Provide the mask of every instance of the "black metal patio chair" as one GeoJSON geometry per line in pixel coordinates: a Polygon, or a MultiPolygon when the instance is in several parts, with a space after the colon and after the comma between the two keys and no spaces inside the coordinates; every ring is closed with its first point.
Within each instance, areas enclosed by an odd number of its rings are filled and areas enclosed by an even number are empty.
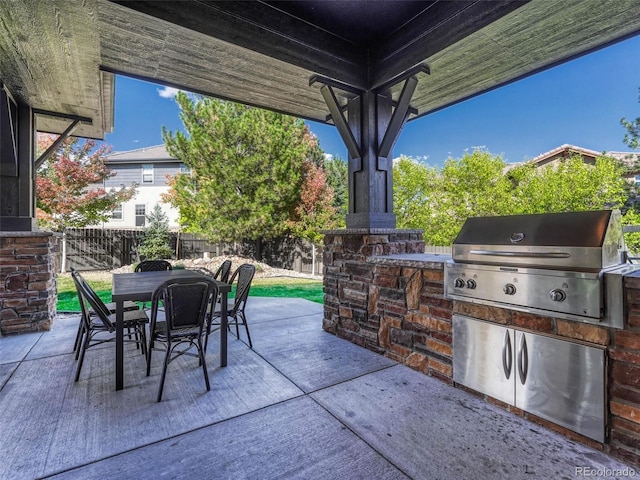
{"type": "MultiPolygon", "coordinates": [[[[78,364],[76,369],[75,382],[79,380],[86,350],[94,346],[115,341],[115,329],[116,315],[108,310],[106,306],[89,284],[78,279],[78,275],[72,275],[78,291],[81,309],[81,320],[83,324],[83,335],[80,343],[78,364]],[[94,311],[94,315],[90,314],[90,309],[94,311]]],[[[149,320],[145,312],[138,309],[123,312],[124,316],[124,327],[135,332],[134,342],[142,348],[142,353],[146,355],[146,331],[145,326],[149,320]]]]}
{"type": "Polygon", "coordinates": [[[135,272],[161,271],[172,270],[172,264],[165,260],[145,260],[137,264],[135,268],[135,272]]]}
{"type": "Polygon", "coordinates": [[[231,260],[225,260],[218,268],[214,274],[213,278],[220,281],[224,283],[228,283],[231,268],[232,264],[231,260]]]}
{"type": "Polygon", "coordinates": [[[190,279],[186,278],[172,280],[165,282],[156,289],[152,297],[149,347],[147,351],[147,376],[150,375],[153,346],[156,341],[165,344],[165,354],[157,400],[161,402],[168,364],[184,354],[193,355],[192,348],[195,348],[204,373],[206,389],[210,391],[210,387],[202,339],[206,332],[207,318],[210,314],[210,304],[218,295],[218,288],[216,283],[209,279],[190,279]],[[164,306],[165,321],[158,320],[159,306],[161,302],[164,306]]]}
{"type": "MultiPolygon", "coordinates": [[[[246,331],[249,347],[252,348],[252,342],[245,313],[245,309],[252,281],[255,274],[255,266],[250,264],[242,264],[235,270],[228,283],[232,284],[236,283],[236,291],[232,303],[227,309],[228,327],[230,331],[232,325],[236,326],[236,337],[240,339],[239,329],[239,325],[244,325],[246,331]]],[[[205,352],[208,342],[208,337],[211,332],[220,328],[220,321],[221,311],[214,311],[207,329],[207,337],[205,341],[205,352]]]]}
{"type": "MultiPolygon", "coordinates": [[[[71,272],[72,278],[76,287],[76,291],[80,302],[82,302],[81,296],[81,292],[78,286],[78,282],[85,283],[92,291],[93,289],[87,281],[78,271],[71,267],[71,272]]],[[[76,352],[76,361],[79,356],[79,348],[85,331],[84,326],[84,322],[82,318],[80,318],[77,334],[75,339],[73,351],[76,352]]],[[[136,302],[130,301],[125,301],[123,307],[124,311],[140,310],[140,306],[136,302]]],[[[115,302],[104,303],[106,309],[112,314],[116,312],[116,306],[115,302]]],[[[96,313],[90,306],[88,312],[90,316],[95,316],[96,313]]]]}
{"type": "MultiPolygon", "coordinates": [[[[161,271],[165,271],[172,270],[172,265],[168,261],[164,260],[145,260],[137,264],[133,272],[142,272],[161,271]]],[[[146,310],[146,303],[142,302],[142,308],[146,310]]]]}
{"type": "Polygon", "coordinates": [[[225,260],[216,270],[215,272],[203,267],[196,267],[192,270],[197,271],[213,279],[226,283],[228,282],[230,272],[232,263],[231,260],[225,260]]]}

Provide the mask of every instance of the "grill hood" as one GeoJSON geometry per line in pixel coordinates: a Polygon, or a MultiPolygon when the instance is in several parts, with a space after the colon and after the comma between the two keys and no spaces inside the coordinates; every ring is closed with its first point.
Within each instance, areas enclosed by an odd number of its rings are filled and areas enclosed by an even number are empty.
{"type": "Polygon", "coordinates": [[[454,242],[452,254],[454,261],[464,263],[558,269],[596,272],[623,263],[625,252],[620,212],[616,210],[487,217],[475,217],[467,219],[454,242]]]}

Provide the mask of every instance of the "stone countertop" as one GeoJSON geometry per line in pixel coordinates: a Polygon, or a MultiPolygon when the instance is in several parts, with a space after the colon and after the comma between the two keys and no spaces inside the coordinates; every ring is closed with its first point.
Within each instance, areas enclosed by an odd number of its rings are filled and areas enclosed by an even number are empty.
{"type": "Polygon", "coordinates": [[[444,263],[451,259],[451,255],[427,253],[410,253],[406,254],[398,254],[383,256],[372,256],[367,258],[368,262],[376,264],[411,267],[416,268],[443,269],[444,263]]]}

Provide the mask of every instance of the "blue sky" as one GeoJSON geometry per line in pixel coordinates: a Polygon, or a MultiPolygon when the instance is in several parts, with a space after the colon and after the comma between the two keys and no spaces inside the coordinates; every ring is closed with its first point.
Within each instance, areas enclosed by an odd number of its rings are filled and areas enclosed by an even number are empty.
{"type": "MultiPolygon", "coordinates": [[[[607,48],[477,97],[410,122],[405,127],[394,149],[394,156],[405,155],[420,159],[428,164],[439,166],[449,157],[461,158],[466,150],[482,147],[511,163],[533,158],[565,143],[598,151],[630,151],[622,141],[625,131],[620,124],[620,118],[634,119],[640,116],[639,90],[640,86],[640,35],[607,48]]],[[[113,146],[113,151],[123,151],[161,144],[161,126],[173,131],[182,129],[178,108],[173,98],[175,91],[153,84],[119,76],[116,80],[114,133],[107,135],[106,142],[113,146]]],[[[324,152],[346,158],[346,149],[334,127],[309,121],[310,128],[317,136],[324,152]]]]}

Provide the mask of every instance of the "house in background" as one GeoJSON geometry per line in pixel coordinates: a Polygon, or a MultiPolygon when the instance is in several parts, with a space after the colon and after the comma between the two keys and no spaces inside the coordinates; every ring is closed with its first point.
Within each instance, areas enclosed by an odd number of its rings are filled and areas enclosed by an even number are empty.
{"type": "MultiPolygon", "coordinates": [[[[604,156],[612,157],[622,162],[626,168],[624,176],[628,181],[640,188],[640,153],[634,152],[601,152],[567,144],[564,144],[554,149],[544,153],[524,163],[532,163],[539,167],[558,164],[557,163],[577,155],[581,156],[584,162],[591,165],[595,164],[597,157],[604,156]]],[[[522,163],[516,163],[507,165],[507,170],[521,164],[522,163]]]]}
{"type": "Polygon", "coordinates": [[[102,227],[123,229],[144,228],[147,222],[146,217],[158,203],[168,218],[170,229],[178,229],[178,211],[169,204],[162,201],[161,194],[169,191],[167,176],[172,176],[185,171],[185,165],[175,158],[169,155],[164,145],[160,145],[123,152],[114,153],[106,157],[105,164],[115,175],[104,181],[104,189],[127,187],[134,183],[137,183],[137,192],[134,198],[123,204],[114,211],[110,220],[101,224],[102,227]]]}

